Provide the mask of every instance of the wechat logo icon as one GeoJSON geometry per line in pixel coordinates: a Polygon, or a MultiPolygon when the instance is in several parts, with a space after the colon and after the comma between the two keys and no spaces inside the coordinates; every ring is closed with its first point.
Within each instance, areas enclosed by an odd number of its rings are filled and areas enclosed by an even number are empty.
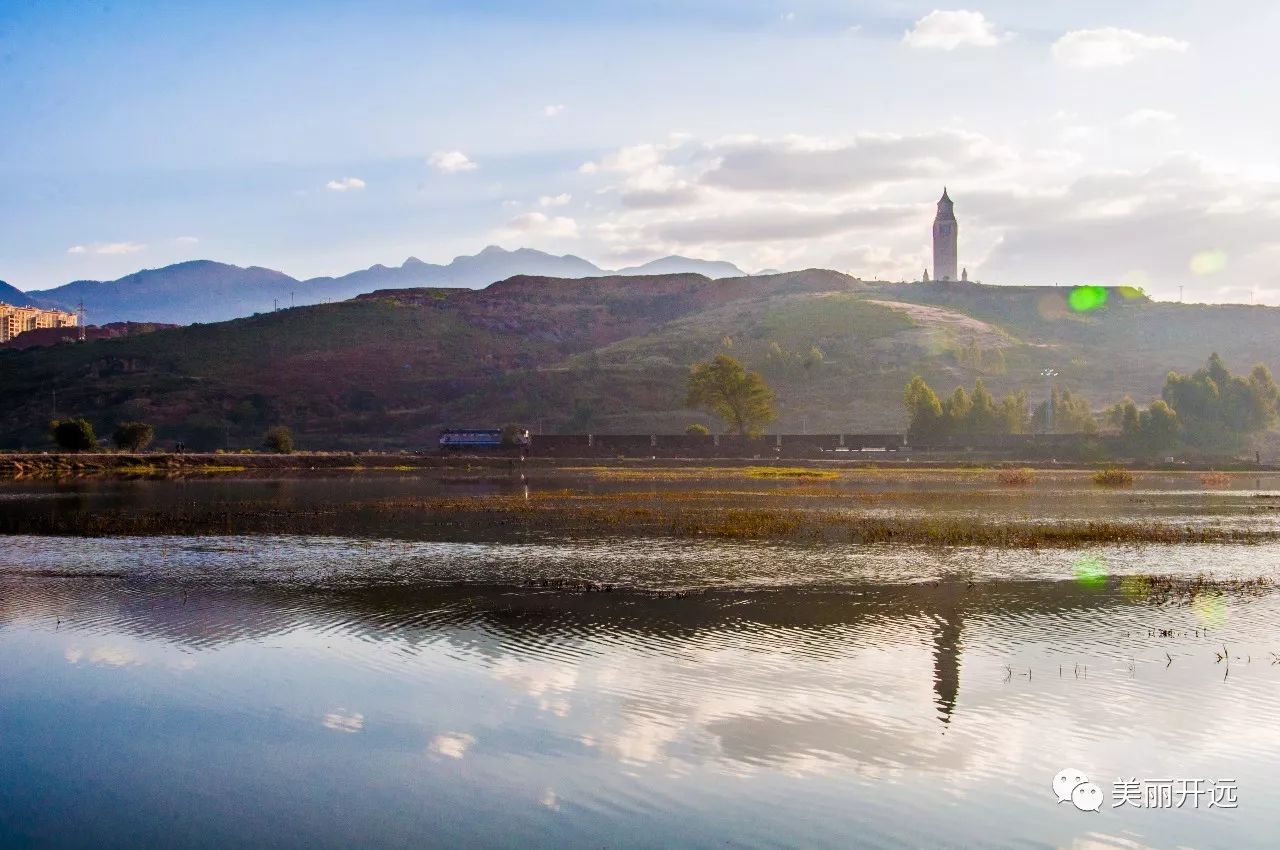
{"type": "Polygon", "coordinates": [[[1103,790],[1096,784],[1090,781],[1084,773],[1078,770],[1067,768],[1060,771],[1053,777],[1052,788],[1059,804],[1070,801],[1079,811],[1099,811],[1103,801],[1103,790]]]}

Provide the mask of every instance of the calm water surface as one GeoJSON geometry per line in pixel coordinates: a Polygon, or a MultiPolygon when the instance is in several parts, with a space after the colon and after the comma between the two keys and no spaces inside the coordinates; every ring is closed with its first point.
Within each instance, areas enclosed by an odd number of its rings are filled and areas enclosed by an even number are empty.
{"type": "MultiPolygon", "coordinates": [[[[1123,576],[1146,572],[1280,578],[1280,548],[1271,545],[1130,547],[1030,552],[593,539],[460,543],[283,536],[184,538],[0,538],[0,846],[348,846],[1269,847],[1280,830],[1280,597],[1268,591],[1144,597],[1123,576]],[[1234,779],[1239,808],[1115,809],[1112,784],[1128,779],[1234,779]],[[1062,767],[1080,768],[1108,797],[1098,813],[1055,802],[1050,780],[1062,767]],[[1105,567],[1106,582],[1079,581],[1081,559],[1105,567]],[[615,585],[611,593],[563,589],[578,580],[615,585]]],[[[1265,523],[1252,485],[1226,494],[1169,485],[1102,497],[1077,492],[1081,513],[1124,504],[1210,521],[1265,523]]],[[[7,486],[0,494],[26,509],[44,502],[191,498],[192,484],[124,484],[7,486]]],[[[333,499],[334,490],[368,483],[290,482],[287,499],[333,499]]],[[[408,490],[440,485],[404,480],[384,485],[408,490]]]]}

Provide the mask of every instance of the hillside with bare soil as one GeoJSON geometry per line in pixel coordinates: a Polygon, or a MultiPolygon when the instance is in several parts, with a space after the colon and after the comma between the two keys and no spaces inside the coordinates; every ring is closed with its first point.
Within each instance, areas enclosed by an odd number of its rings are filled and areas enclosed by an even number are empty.
{"type": "Polygon", "coordinates": [[[891,431],[903,428],[902,388],[917,373],[943,392],[981,377],[996,395],[1026,389],[1034,402],[1044,393],[1040,370],[1052,365],[1062,385],[1086,396],[1097,408],[1130,394],[1141,401],[1157,396],[1168,369],[1192,370],[1215,349],[1241,371],[1257,361],[1280,365],[1280,311],[1276,308],[1164,304],[1113,289],[1104,306],[1086,313],[1069,309],[1067,289],[956,284],[872,284],[828,270],[717,279],[691,274],[563,279],[517,275],[480,290],[429,288],[381,290],[345,302],[290,309],[232,321],[32,350],[0,352],[0,447],[44,449],[51,415],[83,414],[104,435],[119,421],[138,419],[155,424],[160,442],[183,441],[194,450],[257,446],[266,427],[288,423],[305,449],[430,447],[440,426],[494,426],[516,421],[545,432],[646,433],[679,431],[706,416],[683,408],[685,375],[694,363],[727,351],[764,375],[777,392],[780,431],[841,432],[891,431]]]}

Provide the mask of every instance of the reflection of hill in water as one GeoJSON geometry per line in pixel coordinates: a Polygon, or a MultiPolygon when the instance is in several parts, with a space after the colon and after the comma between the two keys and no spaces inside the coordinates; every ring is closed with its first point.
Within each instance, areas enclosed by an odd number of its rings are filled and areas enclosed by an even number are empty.
{"type": "Polygon", "coordinates": [[[1050,621],[1065,615],[1126,604],[1117,593],[1084,588],[1069,582],[1024,582],[968,586],[958,583],[852,587],[839,591],[797,591],[709,592],[677,597],[621,592],[573,593],[473,587],[390,589],[314,592],[275,589],[157,587],[130,583],[24,579],[1,584],[0,625],[23,620],[59,619],[62,629],[121,632],[202,650],[297,631],[346,634],[409,651],[439,642],[492,661],[514,654],[592,655],[622,644],[650,652],[735,641],[778,649],[814,660],[834,659],[861,647],[927,643],[932,651],[934,702],[945,724],[957,703],[966,619],[1008,620],[1011,628],[1025,629],[1029,618],[1050,621]]]}

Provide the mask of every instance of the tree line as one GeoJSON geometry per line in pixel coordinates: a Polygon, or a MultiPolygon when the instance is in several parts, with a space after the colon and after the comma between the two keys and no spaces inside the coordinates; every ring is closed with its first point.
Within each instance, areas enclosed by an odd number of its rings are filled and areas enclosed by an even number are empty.
{"type": "MultiPolygon", "coordinates": [[[[1230,373],[1218,353],[1213,353],[1204,367],[1189,375],[1169,371],[1160,397],[1142,410],[1130,396],[1103,411],[1102,422],[1117,433],[1121,448],[1139,454],[1163,453],[1181,444],[1204,450],[1234,452],[1244,447],[1250,439],[1276,424],[1280,392],[1266,365],[1256,365],[1246,377],[1230,373]]],[[[960,434],[1011,434],[1050,430],[1058,433],[1097,434],[1100,426],[1087,399],[1055,384],[1050,397],[1029,411],[1026,392],[1011,393],[998,402],[978,378],[971,395],[959,386],[944,400],[918,375],[905,386],[903,400],[907,412],[909,439],[920,442],[960,434]]]]}
{"type": "MultiPolygon", "coordinates": [[[[57,446],[64,451],[75,453],[99,450],[102,446],[91,422],[82,417],[52,420],[49,424],[50,435],[57,446]]],[[[137,420],[118,423],[112,433],[110,442],[116,449],[126,452],[141,452],[151,445],[155,437],[154,426],[137,420]]],[[[280,425],[268,429],[263,438],[263,448],[276,453],[292,453],[295,449],[293,431],[286,426],[280,425]]]]}

